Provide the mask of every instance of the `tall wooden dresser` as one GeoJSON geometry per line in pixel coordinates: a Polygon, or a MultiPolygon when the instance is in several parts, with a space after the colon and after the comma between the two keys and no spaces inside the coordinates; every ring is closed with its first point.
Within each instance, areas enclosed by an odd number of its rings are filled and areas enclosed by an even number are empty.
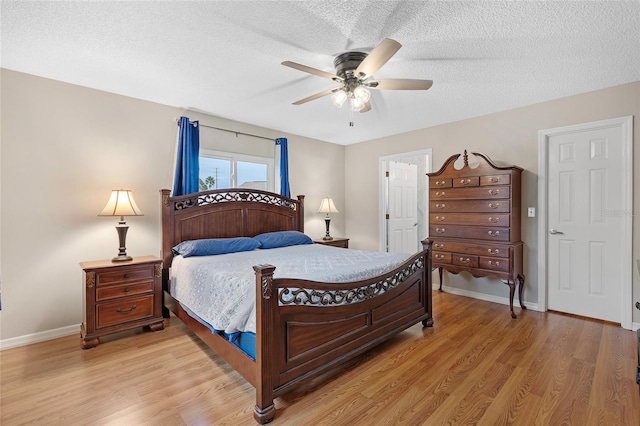
{"type": "Polygon", "coordinates": [[[519,305],[526,310],[522,298],[524,282],[523,265],[523,243],[521,239],[521,168],[515,166],[505,167],[496,166],[487,156],[480,153],[473,153],[479,164],[470,168],[467,153],[465,149],[462,169],[455,169],[454,164],[461,154],[452,155],[437,172],[429,173],[429,239],[432,243],[432,253],[433,267],[439,269],[440,287],[442,291],[442,270],[457,274],[466,270],[475,277],[491,276],[505,281],[510,289],[509,299],[511,316],[516,318],[513,308],[513,301],[516,285],[519,284],[519,305]]]}

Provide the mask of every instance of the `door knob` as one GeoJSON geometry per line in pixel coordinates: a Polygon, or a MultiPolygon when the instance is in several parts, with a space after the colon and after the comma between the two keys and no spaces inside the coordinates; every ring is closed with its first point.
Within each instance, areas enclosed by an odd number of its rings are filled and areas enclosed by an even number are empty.
{"type": "Polygon", "coordinates": [[[557,229],[551,228],[553,229],[550,229],[549,233],[553,235],[560,234],[564,234],[563,232],[559,231],[555,230],[557,229]]]}

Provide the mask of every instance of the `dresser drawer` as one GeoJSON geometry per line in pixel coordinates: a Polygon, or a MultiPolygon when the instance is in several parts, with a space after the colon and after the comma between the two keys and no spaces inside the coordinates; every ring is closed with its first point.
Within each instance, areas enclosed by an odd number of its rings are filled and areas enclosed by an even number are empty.
{"type": "Polygon", "coordinates": [[[487,226],[491,225],[503,227],[508,227],[510,224],[510,215],[502,213],[501,214],[489,213],[434,213],[430,215],[430,223],[437,224],[471,225],[487,226]]]}
{"type": "Polygon", "coordinates": [[[480,177],[480,186],[503,185],[507,185],[511,183],[511,176],[508,174],[504,174],[502,175],[492,175],[484,176],[480,177]]]}
{"type": "Polygon", "coordinates": [[[479,176],[474,176],[476,177],[464,177],[456,178],[452,179],[453,187],[475,187],[479,186],[479,180],[480,180],[479,176]]]}
{"type": "Polygon", "coordinates": [[[119,285],[109,286],[101,286],[96,289],[96,300],[99,301],[128,296],[153,292],[154,281],[149,281],[147,282],[119,285]]]}
{"type": "Polygon", "coordinates": [[[510,204],[509,200],[501,200],[497,201],[491,200],[462,200],[440,201],[432,201],[429,202],[430,207],[430,211],[434,213],[439,212],[458,212],[462,213],[477,212],[488,212],[501,213],[510,212],[510,204]]]}
{"type": "Polygon", "coordinates": [[[432,254],[432,258],[434,262],[436,262],[446,264],[450,264],[451,262],[451,258],[452,254],[451,253],[441,252],[433,252],[432,254]]]}
{"type": "Polygon", "coordinates": [[[509,241],[510,233],[509,228],[488,227],[474,226],[451,225],[431,224],[429,228],[430,230],[430,234],[433,238],[442,237],[464,238],[473,239],[479,239],[491,241],[509,241]]]}
{"type": "Polygon", "coordinates": [[[129,298],[107,303],[99,304],[96,306],[97,310],[96,315],[97,328],[101,328],[141,319],[153,316],[153,309],[154,295],[144,296],[145,297],[129,298]]]}
{"type": "Polygon", "coordinates": [[[458,188],[442,189],[430,189],[430,199],[435,201],[440,200],[452,200],[485,199],[489,200],[498,199],[509,199],[510,195],[510,186],[493,186],[489,187],[458,188]]]}
{"type": "Polygon", "coordinates": [[[509,266],[509,259],[494,258],[488,257],[479,257],[479,268],[489,270],[508,272],[510,270],[509,266]]]}
{"type": "Polygon", "coordinates": [[[100,272],[97,277],[97,285],[102,285],[124,283],[146,280],[153,281],[154,271],[153,266],[148,266],[136,268],[117,268],[116,270],[107,272],[100,272]]]}
{"type": "Polygon", "coordinates": [[[429,180],[430,188],[451,188],[452,186],[452,179],[443,178],[440,178],[436,179],[431,179],[429,180]]]}
{"type": "Polygon", "coordinates": [[[486,244],[478,244],[470,243],[467,241],[461,241],[459,242],[447,240],[438,240],[437,238],[433,238],[433,242],[432,246],[435,253],[441,251],[483,256],[490,256],[508,258],[510,247],[506,245],[486,244]]]}
{"type": "Polygon", "coordinates": [[[451,259],[451,264],[461,266],[472,268],[478,268],[478,256],[472,256],[464,254],[453,253],[451,259]]]}

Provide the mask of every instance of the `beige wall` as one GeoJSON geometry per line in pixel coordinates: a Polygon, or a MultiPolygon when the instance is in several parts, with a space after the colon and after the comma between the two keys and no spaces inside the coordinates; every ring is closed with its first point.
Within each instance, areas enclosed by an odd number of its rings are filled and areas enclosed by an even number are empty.
{"type": "MultiPolygon", "coordinates": [[[[634,212],[640,211],[640,149],[637,144],[640,139],[640,81],[610,88],[493,114],[383,138],[345,147],[345,181],[347,221],[346,230],[354,248],[375,249],[379,246],[378,223],[378,157],[429,148],[433,148],[433,169],[438,170],[447,158],[466,149],[471,152],[482,152],[497,162],[516,165],[523,168],[522,201],[523,223],[522,238],[525,243],[525,272],[527,279],[525,290],[525,300],[536,303],[538,295],[537,258],[537,220],[526,217],[527,206],[537,206],[538,130],[631,115],[634,115],[634,212]]],[[[472,291],[504,297],[508,295],[505,284],[487,279],[473,279],[464,275],[449,275],[452,286],[472,291]]],[[[640,235],[639,218],[634,216],[633,259],[640,259],[640,235]]],[[[633,301],[640,300],[640,279],[634,270],[633,301]]],[[[634,322],[640,322],[640,312],[634,308],[634,322]]]]}
{"type": "MultiPolygon", "coordinates": [[[[54,330],[75,330],[82,319],[82,276],[78,261],[111,258],[117,253],[116,219],[96,216],[105,204],[111,189],[125,187],[132,189],[145,216],[128,218],[127,252],[133,255],[160,254],[159,188],[170,188],[177,128],[174,118],[184,114],[210,125],[271,137],[288,137],[292,194],[306,194],[306,232],[314,238],[324,236],[324,220],[316,211],[323,196],[333,196],[340,213],[332,216],[332,236],[349,236],[352,248],[378,250],[378,159],[382,156],[433,148],[433,168],[439,168],[446,158],[465,149],[483,152],[496,161],[523,166],[523,207],[537,205],[537,130],[634,114],[634,146],[640,135],[640,82],[375,140],[346,147],[170,107],[2,69],[0,73],[1,152],[0,157],[0,259],[2,306],[0,313],[0,342],[41,334],[54,330]]],[[[525,245],[526,300],[537,303],[537,231],[535,219],[523,218],[523,238],[525,245]]],[[[264,149],[264,140],[205,130],[201,132],[203,147],[242,152],[264,149]]],[[[469,290],[506,297],[505,285],[485,279],[471,280],[456,276],[450,284],[469,290]]],[[[634,211],[640,211],[640,149],[634,149],[634,211]]],[[[634,217],[633,259],[640,258],[640,229],[634,217]]],[[[634,300],[640,299],[640,279],[634,271],[634,300]]],[[[634,323],[640,322],[640,316],[634,308],[634,323]]]]}
{"type": "MultiPolygon", "coordinates": [[[[160,255],[159,188],[171,188],[177,126],[173,118],[185,115],[210,125],[273,138],[283,136],[289,139],[291,195],[306,194],[306,232],[314,238],[324,236],[324,219],[317,211],[322,196],[331,195],[339,207],[344,206],[344,147],[337,145],[183,110],[3,69],[0,73],[1,109],[1,240],[2,302],[0,339],[4,341],[57,329],[74,328],[82,321],[82,272],[78,264],[82,260],[107,259],[117,255],[116,218],[97,217],[113,188],[130,188],[145,216],[128,218],[127,253],[133,255],[160,255]]],[[[269,144],[269,141],[218,132],[222,148],[232,151],[239,145],[269,144]]],[[[332,229],[335,235],[344,235],[344,215],[334,215],[332,229]]],[[[204,146],[216,138],[215,132],[201,132],[204,146]]]]}

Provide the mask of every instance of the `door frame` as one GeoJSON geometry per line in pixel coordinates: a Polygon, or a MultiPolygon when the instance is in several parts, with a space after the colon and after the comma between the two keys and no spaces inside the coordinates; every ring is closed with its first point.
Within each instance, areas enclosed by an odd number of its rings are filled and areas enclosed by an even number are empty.
{"type": "MultiPolygon", "coordinates": [[[[422,155],[426,156],[426,167],[428,172],[432,171],[432,167],[433,157],[431,148],[421,150],[401,153],[379,157],[379,211],[379,251],[386,252],[388,245],[388,236],[386,232],[386,209],[388,193],[387,189],[385,172],[388,171],[387,164],[390,161],[398,161],[410,156],[422,155]]],[[[422,194],[418,190],[418,200],[417,207],[424,199],[426,202],[427,210],[425,216],[427,220],[426,229],[428,234],[428,193],[422,194]]],[[[420,175],[417,176],[420,180],[420,175]]],[[[425,174],[424,179],[427,179],[425,174]]]]}
{"type": "Polygon", "coordinates": [[[632,283],[633,271],[632,248],[633,184],[633,115],[616,118],[542,130],[538,130],[538,219],[537,223],[538,233],[538,310],[544,312],[548,310],[547,289],[548,282],[547,275],[547,259],[548,237],[547,229],[548,211],[547,201],[548,183],[548,146],[550,137],[565,134],[607,128],[620,128],[623,154],[622,175],[622,185],[623,209],[621,213],[622,223],[622,264],[625,265],[622,271],[621,304],[621,326],[626,329],[632,329],[632,283]]]}

